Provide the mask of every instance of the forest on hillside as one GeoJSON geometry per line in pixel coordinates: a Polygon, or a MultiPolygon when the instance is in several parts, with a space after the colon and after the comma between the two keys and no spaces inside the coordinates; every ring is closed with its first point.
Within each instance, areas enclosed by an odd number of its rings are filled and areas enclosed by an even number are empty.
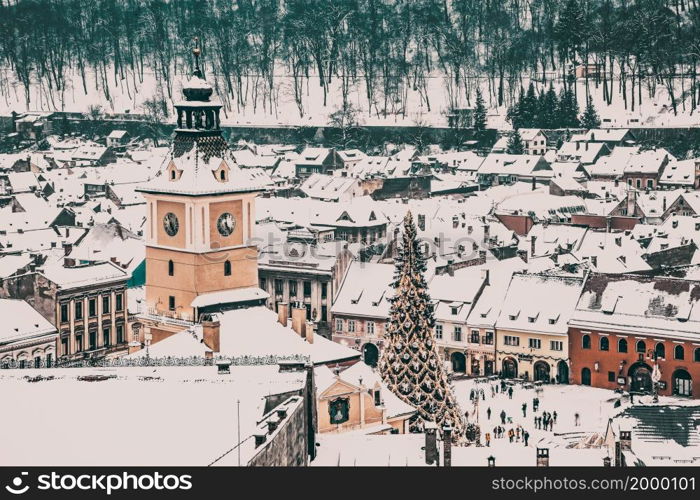
{"type": "Polygon", "coordinates": [[[605,104],[623,98],[625,108],[633,111],[660,86],[667,90],[673,110],[694,111],[700,102],[697,68],[700,57],[700,0],[0,0],[0,94],[22,93],[27,108],[32,108],[30,87],[37,86],[55,109],[61,109],[61,97],[67,87],[100,93],[105,101],[111,101],[110,89],[117,83],[129,93],[147,92],[157,103],[172,100],[174,77],[188,73],[192,66],[191,50],[193,37],[201,39],[204,68],[229,110],[251,105],[266,110],[276,108],[280,97],[279,80],[284,76],[300,116],[306,112],[309,81],[321,87],[324,106],[329,98],[342,110],[350,110],[349,93],[360,84],[367,109],[376,116],[406,113],[406,100],[418,97],[428,110],[432,105],[427,83],[438,74],[448,103],[453,107],[473,105],[476,87],[480,85],[489,106],[510,106],[526,86],[523,77],[547,87],[551,81],[570,86],[577,64],[593,64],[596,70],[585,72],[585,92],[592,86],[602,91],[605,104]],[[157,82],[143,90],[145,80],[157,82]],[[341,91],[329,95],[332,84],[341,91]]]}

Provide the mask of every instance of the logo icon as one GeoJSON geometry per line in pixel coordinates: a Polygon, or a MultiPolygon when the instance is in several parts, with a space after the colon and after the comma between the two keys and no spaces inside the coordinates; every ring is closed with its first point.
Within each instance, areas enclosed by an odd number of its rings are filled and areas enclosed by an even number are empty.
{"type": "Polygon", "coordinates": [[[11,493],[17,495],[23,494],[29,490],[29,484],[22,487],[23,481],[22,476],[27,476],[29,472],[21,472],[21,476],[15,477],[12,481],[12,486],[8,485],[5,486],[6,490],[11,493]]]}

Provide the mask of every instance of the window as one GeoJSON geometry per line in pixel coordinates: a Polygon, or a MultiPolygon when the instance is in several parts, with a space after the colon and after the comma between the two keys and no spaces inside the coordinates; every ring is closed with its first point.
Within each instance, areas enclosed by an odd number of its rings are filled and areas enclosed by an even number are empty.
{"type": "Polygon", "coordinates": [[[665,345],[662,343],[657,343],[655,347],[655,356],[657,359],[660,358],[665,358],[665,345]]]}
{"type": "Polygon", "coordinates": [[[590,349],[591,347],[591,342],[590,335],[586,334],[585,333],[582,337],[582,348],[585,349],[590,349]]]}
{"type": "Polygon", "coordinates": [[[461,341],[462,339],[462,330],[460,326],[455,326],[453,332],[453,340],[456,341],[461,341]]]}
{"type": "Polygon", "coordinates": [[[375,324],[373,321],[369,321],[366,323],[367,329],[367,333],[371,335],[374,335],[375,331],[375,324]]]}
{"type": "Polygon", "coordinates": [[[228,260],[224,262],[224,275],[227,276],[231,276],[231,262],[228,260]]]}
{"type": "Polygon", "coordinates": [[[472,330],[471,333],[470,343],[479,343],[479,330],[472,330]]]}
{"type": "Polygon", "coordinates": [[[636,347],[636,352],[639,353],[645,353],[646,351],[646,345],[644,341],[641,340],[637,342],[636,347]]]}
{"type": "Polygon", "coordinates": [[[601,336],[599,342],[599,347],[600,351],[609,351],[609,340],[606,336],[601,336]]]}
{"type": "Polygon", "coordinates": [[[647,179],[647,188],[652,189],[653,189],[654,185],[654,183],[653,179],[647,179]]]}
{"type": "Polygon", "coordinates": [[[355,320],[348,320],[348,332],[353,333],[355,332],[355,320]]]}
{"type": "Polygon", "coordinates": [[[60,305],[60,319],[61,323],[69,322],[68,318],[69,312],[69,307],[67,303],[64,303],[60,305]]]}
{"type": "Polygon", "coordinates": [[[683,360],[684,358],[684,347],[681,345],[676,345],[674,348],[674,359],[679,360],[683,360]]]}
{"type": "Polygon", "coordinates": [[[291,281],[290,279],[289,283],[290,297],[296,297],[297,295],[297,288],[298,283],[295,281],[291,281]]]}
{"type": "Polygon", "coordinates": [[[170,311],[175,311],[176,308],[175,303],[175,297],[173,296],[169,296],[169,304],[168,306],[170,311]]]}
{"type": "Polygon", "coordinates": [[[505,345],[514,346],[519,346],[519,337],[515,336],[504,336],[504,343],[505,345]]]}
{"type": "Polygon", "coordinates": [[[90,331],[89,334],[89,350],[95,350],[97,347],[97,332],[95,331],[90,331]]]}
{"type": "Polygon", "coordinates": [[[694,361],[696,362],[700,362],[700,348],[696,348],[694,351],[694,361]]]}
{"type": "Polygon", "coordinates": [[[335,322],[335,326],[336,332],[342,332],[343,328],[343,320],[341,319],[336,319],[335,322]]]}
{"type": "Polygon", "coordinates": [[[618,342],[618,352],[621,353],[627,353],[628,351],[628,347],[627,340],[623,338],[620,338],[618,342]]]}
{"type": "Polygon", "coordinates": [[[34,368],[40,368],[41,366],[41,357],[37,356],[34,359],[34,368]]]}
{"type": "Polygon", "coordinates": [[[89,310],[89,316],[92,317],[96,316],[97,312],[96,301],[95,297],[88,300],[89,310]]]}
{"type": "Polygon", "coordinates": [[[563,342],[561,341],[550,341],[550,349],[553,351],[563,351],[563,342]]]}
{"type": "Polygon", "coordinates": [[[123,295],[124,294],[120,293],[115,296],[116,302],[115,310],[118,311],[122,311],[123,309],[123,295]]]}
{"type": "Polygon", "coordinates": [[[275,279],[274,283],[275,293],[277,295],[282,295],[283,293],[283,285],[282,280],[278,279],[275,279]]]}
{"type": "Polygon", "coordinates": [[[173,170],[171,170],[171,180],[175,180],[176,178],[176,172],[173,168],[173,170]]]}
{"type": "Polygon", "coordinates": [[[304,281],[303,284],[303,289],[304,297],[310,297],[311,295],[311,282],[309,281],[304,281]]]}
{"type": "Polygon", "coordinates": [[[220,172],[220,180],[225,181],[226,179],[226,174],[225,170],[222,169],[220,172]]]}
{"type": "Polygon", "coordinates": [[[541,347],[541,340],[536,338],[530,338],[528,344],[529,342],[529,348],[534,349],[540,349],[541,347]]]}
{"type": "Polygon", "coordinates": [[[608,381],[611,382],[615,382],[616,380],[616,376],[615,372],[611,371],[609,371],[608,374],[608,381]]]}
{"type": "Polygon", "coordinates": [[[321,298],[323,299],[327,298],[328,283],[322,283],[321,286],[321,298]]]}
{"type": "MultiPolygon", "coordinates": [[[[437,339],[442,339],[443,337],[443,326],[440,324],[439,324],[435,326],[435,335],[437,339]]],[[[700,349],[697,350],[700,351],[700,349]]]]}
{"type": "Polygon", "coordinates": [[[170,276],[174,276],[174,262],[171,260],[169,260],[168,263],[168,275],[170,276]]]}
{"type": "Polygon", "coordinates": [[[120,324],[116,326],[116,340],[118,344],[120,344],[124,342],[124,326],[120,324]]]}
{"type": "Polygon", "coordinates": [[[53,365],[53,357],[51,353],[48,353],[46,356],[46,366],[47,368],[51,368],[53,365]]]}
{"type": "Polygon", "coordinates": [[[104,328],[103,331],[103,345],[107,348],[110,344],[110,328],[104,328]]]}
{"type": "Polygon", "coordinates": [[[379,390],[375,390],[374,393],[374,402],[375,406],[381,406],[381,391],[379,390]]]}
{"type": "Polygon", "coordinates": [[[107,315],[110,311],[110,296],[108,295],[103,295],[102,300],[102,313],[107,315]]]}
{"type": "Polygon", "coordinates": [[[266,278],[261,277],[259,280],[259,287],[264,290],[267,290],[267,282],[266,278]]]}
{"type": "Polygon", "coordinates": [[[484,340],[484,344],[491,345],[493,344],[493,336],[494,336],[493,332],[486,332],[486,334],[484,340]]]}
{"type": "Polygon", "coordinates": [[[83,316],[83,305],[82,301],[79,300],[74,303],[75,305],[75,319],[78,320],[82,320],[83,316]]]}

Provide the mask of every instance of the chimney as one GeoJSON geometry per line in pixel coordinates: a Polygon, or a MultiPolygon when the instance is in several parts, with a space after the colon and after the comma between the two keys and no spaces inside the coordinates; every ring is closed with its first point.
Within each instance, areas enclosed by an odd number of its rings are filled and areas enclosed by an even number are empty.
{"type": "Polygon", "coordinates": [[[451,455],[452,433],[452,427],[448,425],[443,427],[443,463],[445,467],[451,467],[451,455]]]}
{"type": "Polygon", "coordinates": [[[630,189],[627,194],[627,216],[634,216],[635,212],[637,193],[636,189],[630,189]]]}
{"type": "Polygon", "coordinates": [[[287,325],[289,314],[289,307],[288,303],[284,302],[278,302],[278,321],[282,326],[286,327],[287,325]]]}
{"type": "Polygon", "coordinates": [[[534,257],[535,256],[536,248],[536,241],[537,237],[533,235],[531,236],[530,255],[534,257]]]}
{"type": "Polygon", "coordinates": [[[532,181],[532,185],[531,187],[532,191],[536,190],[536,179],[533,175],[532,181]]]}
{"type": "Polygon", "coordinates": [[[549,448],[536,448],[536,463],[537,467],[549,467],[549,448]]]}
{"type": "Polygon", "coordinates": [[[305,337],[306,341],[310,344],[314,344],[314,327],[315,325],[313,321],[306,321],[305,330],[305,337]]]}
{"type": "Polygon", "coordinates": [[[292,308],[292,328],[299,336],[303,338],[305,337],[306,317],[306,309],[300,302],[296,302],[292,308]]]}
{"type": "Polygon", "coordinates": [[[426,422],[424,426],[425,438],[425,444],[424,448],[425,454],[425,460],[427,465],[431,465],[436,464],[438,460],[437,443],[437,427],[435,423],[431,422],[426,422]]]}
{"type": "Polygon", "coordinates": [[[202,321],[203,340],[209,349],[216,353],[220,352],[220,323],[217,321],[202,321]]]}
{"type": "Polygon", "coordinates": [[[488,223],[485,223],[483,226],[483,242],[487,244],[490,238],[490,227],[488,223]]]}
{"type": "Polygon", "coordinates": [[[255,446],[256,448],[260,446],[266,442],[266,434],[262,433],[256,433],[254,436],[255,442],[255,446]]]}

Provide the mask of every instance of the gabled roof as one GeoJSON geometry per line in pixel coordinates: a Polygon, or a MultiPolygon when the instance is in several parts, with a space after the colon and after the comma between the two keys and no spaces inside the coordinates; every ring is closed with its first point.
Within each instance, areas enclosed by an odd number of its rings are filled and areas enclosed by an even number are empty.
{"type": "Polygon", "coordinates": [[[23,300],[5,299],[0,299],[0,316],[4,325],[0,329],[0,344],[50,334],[56,332],[56,328],[39,313],[23,300]]]}

